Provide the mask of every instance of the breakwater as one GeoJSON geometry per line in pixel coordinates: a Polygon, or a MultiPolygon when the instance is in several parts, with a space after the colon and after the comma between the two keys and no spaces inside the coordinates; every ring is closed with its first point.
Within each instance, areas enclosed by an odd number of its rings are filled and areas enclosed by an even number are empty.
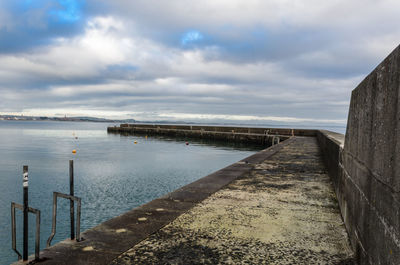
{"type": "Polygon", "coordinates": [[[316,130],[298,129],[265,128],[234,127],[222,126],[210,126],[188,125],[170,125],[148,124],[121,124],[120,126],[108,127],[108,132],[112,133],[140,135],[156,135],[174,137],[182,137],[215,140],[257,144],[264,146],[271,146],[287,139],[292,136],[315,136],[317,131],[316,130]]]}

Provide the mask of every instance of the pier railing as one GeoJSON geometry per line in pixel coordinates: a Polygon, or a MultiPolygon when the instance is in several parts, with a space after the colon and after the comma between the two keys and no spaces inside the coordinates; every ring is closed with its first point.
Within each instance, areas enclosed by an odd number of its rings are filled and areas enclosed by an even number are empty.
{"type": "MultiPolygon", "coordinates": [[[[28,166],[23,166],[23,204],[19,204],[11,201],[11,218],[12,248],[17,255],[19,260],[28,261],[28,232],[29,230],[28,213],[32,213],[36,215],[35,245],[35,252],[34,261],[40,261],[40,230],[41,214],[40,210],[30,207],[29,208],[28,191],[28,166]],[[23,211],[23,247],[22,254],[17,250],[16,243],[16,209],[23,211]]],[[[64,198],[70,200],[70,216],[71,240],[81,241],[80,235],[81,203],[81,198],[74,195],[74,183],[73,160],[69,160],[69,175],[70,195],[57,192],[53,193],[52,229],[51,234],[47,241],[47,246],[48,248],[56,232],[57,206],[57,198],[64,198]],[[76,231],[75,228],[75,221],[74,202],[78,203],[77,204],[76,231]]]]}

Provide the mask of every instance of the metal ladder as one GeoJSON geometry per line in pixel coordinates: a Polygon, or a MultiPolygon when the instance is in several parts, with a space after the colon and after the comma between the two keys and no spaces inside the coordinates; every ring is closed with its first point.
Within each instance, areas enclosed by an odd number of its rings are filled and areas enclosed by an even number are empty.
{"type": "MultiPolygon", "coordinates": [[[[28,166],[23,166],[23,205],[11,201],[11,219],[12,241],[12,248],[18,256],[18,260],[28,261],[28,213],[32,213],[36,215],[35,249],[35,254],[34,261],[40,261],[40,230],[41,214],[40,210],[28,206],[28,166]],[[23,211],[23,251],[22,256],[16,247],[16,209],[23,211]]],[[[70,216],[71,236],[71,240],[81,241],[82,239],[80,235],[81,207],[81,198],[74,195],[74,183],[73,160],[69,160],[69,165],[70,195],[57,192],[53,192],[53,201],[52,224],[51,234],[47,241],[47,246],[48,248],[56,232],[57,202],[57,198],[64,198],[70,200],[70,216]],[[74,202],[78,203],[77,204],[76,232],[75,229],[75,219],[74,202]]]]}

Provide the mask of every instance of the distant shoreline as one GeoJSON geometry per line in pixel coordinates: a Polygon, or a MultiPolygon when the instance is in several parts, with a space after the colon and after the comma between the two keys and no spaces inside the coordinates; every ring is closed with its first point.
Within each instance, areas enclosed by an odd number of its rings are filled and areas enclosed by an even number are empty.
{"type": "Polygon", "coordinates": [[[199,122],[177,121],[167,121],[163,120],[149,121],[141,121],[133,119],[125,119],[117,120],[93,117],[58,117],[36,116],[10,115],[0,115],[0,121],[4,120],[7,121],[47,121],[70,122],[83,122],[106,123],[117,123],[122,124],[126,123],[143,124],[155,124],[178,125],[207,125],[230,126],[249,127],[247,126],[260,127],[289,128],[317,129],[326,129],[342,133],[344,134],[346,129],[346,125],[332,124],[307,124],[301,123],[293,124],[289,124],[281,123],[283,124],[267,123],[243,123],[227,122],[223,121],[219,122],[199,122]]]}
{"type": "Polygon", "coordinates": [[[15,121],[60,121],[81,122],[94,122],[115,123],[133,123],[137,122],[134,119],[116,120],[92,117],[56,117],[38,116],[34,116],[12,115],[0,115],[0,120],[15,121]]]}

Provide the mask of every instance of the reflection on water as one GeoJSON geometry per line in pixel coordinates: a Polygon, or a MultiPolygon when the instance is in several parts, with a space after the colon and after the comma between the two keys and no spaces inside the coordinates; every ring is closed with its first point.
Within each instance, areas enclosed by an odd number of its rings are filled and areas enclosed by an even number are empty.
{"type": "MultiPolygon", "coordinates": [[[[174,139],[150,137],[146,139],[142,137],[107,134],[106,129],[111,124],[99,123],[35,121],[37,122],[0,121],[0,264],[7,264],[16,260],[16,255],[11,251],[10,206],[11,201],[22,203],[22,165],[29,165],[29,194],[30,206],[42,210],[41,245],[43,249],[51,229],[52,191],[68,193],[68,160],[74,159],[75,173],[75,194],[82,198],[82,231],[167,193],[252,154],[261,148],[256,146],[230,144],[200,140],[189,140],[189,146],[185,145],[186,139],[174,139]],[[77,155],[71,154],[73,149],[77,149],[77,155]]],[[[69,202],[65,200],[59,200],[57,232],[53,244],[69,236],[68,226],[69,222],[68,208],[69,202]]],[[[18,247],[21,251],[21,213],[17,210],[17,235],[18,247]]],[[[30,253],[34,252],[34,215],[30,219],[30,253]]]]}
{"type": "Polygon", "coordinates": [[[29,136],[35,137],[36,136],[45,137],[64,138],[68,138],[83,137],[98,137],[105,136],[105,132],[104,132],[100,130],[48,130],[28,129],[24,129],[23,131],[22,129],[22,134],[28,137],[29,136]]]}

